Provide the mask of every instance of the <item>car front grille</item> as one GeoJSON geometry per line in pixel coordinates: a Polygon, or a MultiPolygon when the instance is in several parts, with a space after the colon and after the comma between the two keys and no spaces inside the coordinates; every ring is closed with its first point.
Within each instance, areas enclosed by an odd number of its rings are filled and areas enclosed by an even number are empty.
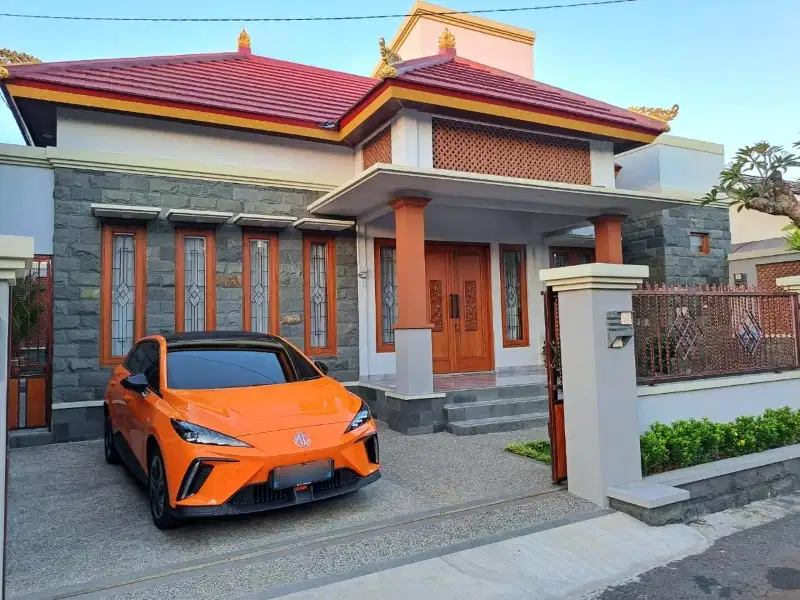
{"type": "MultiPolygon", "coordinates": [[[[271,488],[269,480],[268,482],[247,486],[239,490],[227,503],[238,506],[243,506],[257,504],[281,504],[293,502],[294,489],[290,488],[276,490],[271,488]]],[[[355,484],[360,477],[348,467],[334,470],[333,478],[311,484],[312,489],[314,494],[324,493],[338,488],[355,484]]]]}

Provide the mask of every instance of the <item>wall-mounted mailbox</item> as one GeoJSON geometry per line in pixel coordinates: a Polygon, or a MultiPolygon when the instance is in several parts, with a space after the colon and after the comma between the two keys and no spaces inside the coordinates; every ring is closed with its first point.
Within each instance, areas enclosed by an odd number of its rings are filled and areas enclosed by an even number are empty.
{"type": "Polygon", "coordinates": [[[633,323],[631,311],[609,311],[607,314],[607,339],[609,348],[621,348],[625,346],[633,336],[633,323]]]}

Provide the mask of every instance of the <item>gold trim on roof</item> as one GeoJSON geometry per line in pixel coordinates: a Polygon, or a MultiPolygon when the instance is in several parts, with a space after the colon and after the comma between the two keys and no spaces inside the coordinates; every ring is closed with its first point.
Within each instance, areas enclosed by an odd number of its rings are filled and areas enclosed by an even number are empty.
{"type": "Polygon", "coordinates": [[[438,46],[440,50],[455,48],[456,42],[455,36],[451,33],[447,27],[445,27],[443,33],[439,36],[438,41],[438,46]]]}
{"type": "Polygon", "coordinates": [[[8,78],[10,74],[8,70],[4,65],[37,64],[42,62],[39,59],[31,55],[14,51],[6,48],[0,48],[0,79],[8,78]]]}
{"type": "Polygon", "coordinates": [[[397,71],[393,66],[394,63],[402,62],[402,59],[398,53],[386,46],[385,40],[381,37],[379,40],[379,45],[381,57],[381,61],[375,75],[382,80],[388,77],[394,77],[397,75],[397,71]]]}
{"type": "MultiPolygon", "coordinates": [[[[655,108],[640,106],[633,106],[628,108],[628,110],[663,122],[668,123],[676,118],[680,108],[678,104],[674,104],[670,109],[655,108]]],[[[669,125],[666,131],[670,130],[669,125]]]]}
{"type": "Polygon", "coordinates": [[[243,28],[239,35],[237,40],[237,44],[239,48],[251,48],[251,36],[247,33],[245,28],[243,28]]]}

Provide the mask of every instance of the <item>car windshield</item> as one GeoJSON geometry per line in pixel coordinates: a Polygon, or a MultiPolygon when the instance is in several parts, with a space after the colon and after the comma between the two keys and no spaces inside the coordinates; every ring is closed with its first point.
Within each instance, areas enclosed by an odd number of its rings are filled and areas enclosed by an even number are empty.
{"type": "Polygon", "coordinates": [[[167,351],[167,387],[173,389],[195,390],[200,389],[218,389],[281,384],[316,378],[320,376],[307,360],[295,351],[290,359],[289,354],[279,349],[227,348],[193,348],[167,351]]]}

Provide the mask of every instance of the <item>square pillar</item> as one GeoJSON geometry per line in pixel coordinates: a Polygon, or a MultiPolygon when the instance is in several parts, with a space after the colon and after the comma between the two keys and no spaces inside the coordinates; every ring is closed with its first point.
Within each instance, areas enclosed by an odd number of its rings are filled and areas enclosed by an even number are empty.
{"type": "Polygon", "coordinates": [[[642,479],[637,410],[637,390],[634,345],[632,337],[622,348],[609,347],[607,313],[614,311],[632,311],[632,292],[648,275],[648,266],[594,263],[539,271],[540,279],[557,292],[560,334],[568,480],[569,491],[603,507],[608,506],[607,488],[634,482],[642,479]]]}
{"type": "Polygon", "coordinates": [[[596,262],[600,263],[619,264],[623,264],[623,258],[621,224],[625,217],[621,215],[603,215],[589,220],[594,224],[595,234],[595,248],[596,262]]]}
{"type": "Polygon", "coordinates": [[[425,269],[424,211],[429,199],[417,197],[399,197],[389,203],[395,213],[396,235],[396,263],[398,318],[395,328],[396,392],[409,397],[433,393],[433,373],[431,332],[432,324],[428,321],[427,288],[425,269]]]}

